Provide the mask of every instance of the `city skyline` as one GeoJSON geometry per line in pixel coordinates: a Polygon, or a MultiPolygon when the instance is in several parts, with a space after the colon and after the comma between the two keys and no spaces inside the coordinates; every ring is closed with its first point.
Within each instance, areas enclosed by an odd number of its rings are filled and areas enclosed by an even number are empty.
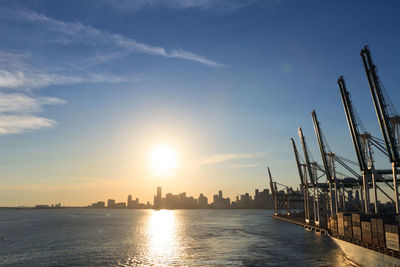
{"type": "MultiPolygon", "coordinates": [[[[211,197],[208,197],[201,192],[197,198],[186,194],[186,192],[175,194],[168,192],[163,195],[161,187],[157,187],[156,194],[153,199],[153,202],[147,200],[140,202],[139,198],[130,193],[127,197],[125,202],[111,198],[104,201],[103,200],[99,200],[89,205],[79,206],[82,208],[86,207],[91,208],[134,209],[205,209],[209,208],[220,209],[234,208],[245,209],[273,209],[273,198],[269,188],[263,189],[264,190],[254,189],[254,196],[247,192],[242,194],[238,194],[233,198],[223,195],[223,190],[218,190],[218,192],[211,197]]],[[[62,205],[61,203],[51,204],[40,203],[33,206],[36,208],[68,208],[69,206],[62,205]]],[[[291,192],[298,193],[302,192],[298,187],[295,191],[291,188],[286,188],[278,191],[281,193],[290,191],[291,192]]],[[[27,205],[25,208],[29,208],[27,205]]]]}
{"type": "MultiPolygon", "coordinates": [[[[273,199],[269,189],[265,189],[261,191],[258,189],[254,189],[254,197],[248,193],[241,194],[236,196],[234,200],[223,196],[223,191],[219,189],[218,193],[213,195],[212,199],[207,197],[203,193],[199,193],[199,197],[187,196],[185,191],[175,195],[172,193],[166,193],[164,198],[162,194],[162,188],[158,186],[156,191],[156,195],[154,195],[153,204],[146,200],[146,204],[140,203],[139,198],[133,199],[133,194],[128,195],[126,202],[116,202],[115,199],[108,199],[107,202],[103,201],[97,201],[88,206],[90,208],[114,208],[119,209],[121,208],[134,209],[203,209],[207,208],[222,209],[237,208],[248,209],[252,208],[257,209],[261,208],[268,209],[273,209],[273,199]]],[[[298,189],[293,192],[300,192],[298,189]]]]}
{"type": "MultiPolygon", "coordinates": [[[[314,161],[321,162],[310,113],[314,108],[318,114],[324,135],[332,151],[350,160],[356,160],[337,85],[337,77],[344,75],[356,109],[366,129],[374,136],[381,137],[359,53],[363,45],[369,45],[383,83],[395,106],[400,96],[397,83],[399,54],[397,46],[400,37],[397,33],[399,3],[391,1],[380,3],[373,1],[323,1],[261,0],[239,1],[234,0],[198,1],[79,1],[72,4],[65,1],[19,0],[0,3],[0,148],[0,206],[32,206],[37,203],[63,203],[69,206],[82,206],[96,199],[109,198],[123,201],[130,192],[136,192],[138,198],[152,201],[154,185],[159,185],[168,192],[186,192],[189,196],[202,192],[210,197],[219,187],[232,199],[240,192],[269,186],[265,166],[271,167],[272,175],[284,184],[296,187],[299,181],[290,141],[293,136],[297,141],[297,127],[301,125],[314,161]]],[[[376,168],[389,169],[391,165],[385,157],[376,153],[376,168]]]]}

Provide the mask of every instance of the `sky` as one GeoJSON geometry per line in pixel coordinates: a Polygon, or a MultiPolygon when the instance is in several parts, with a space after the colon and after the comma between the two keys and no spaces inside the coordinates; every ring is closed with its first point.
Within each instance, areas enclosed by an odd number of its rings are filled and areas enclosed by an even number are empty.
{"type": "MultiPolygon", "coordinates": [[[[162,186],[163,194],[184,192],[195,197],[202,193],[210,198],[220,190],[233,199],[239,194],[269,187],[265,167],[270,166],[274,180],[298,188],[299,180],[290,141],[294,137],[300,150],[297,131],[301,125],[314,160],[321,162],[310,113],[316,111],[331,151],[356,161],[337,85],[337,77],[344,75],[355,107],[366,129],[377,137],[381,136],[361,61],[360,51],[364,45],[369,45],[381,79],[395,107],[399,104],[400,41],[398,12],[400,5],[397,1],[379,1],[213,0],[175,0],[21,1],[0,1],[0,206],[12,206],[59,203],[66,205],[87,205],[99,200],[125,201],[129,193],[142,202],[152,201],[157,186],[162,186]],[[166,144],[177,153],[177,167],[166,176],[154,175],[147,156],[159,144],[166,144]]],[[[377,153],[377,162],[383,168],[391,168],[388,160],[377,153]]]]}

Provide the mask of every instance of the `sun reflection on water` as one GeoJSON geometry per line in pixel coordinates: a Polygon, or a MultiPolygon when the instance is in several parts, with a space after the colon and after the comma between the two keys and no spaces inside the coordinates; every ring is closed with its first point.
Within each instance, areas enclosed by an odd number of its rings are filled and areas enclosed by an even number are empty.
{"type": "Polygon", "coordinates": [[[177,223],[174,211],[168,210],[161,210],[157,211],[152,211],[147,225],[148,247],[148,251],[150,260],[155,264],[170,265],[177,262],[180,257],[180,253],[179,248],[180,248],[178,236],[177,231],[177,223]]]}

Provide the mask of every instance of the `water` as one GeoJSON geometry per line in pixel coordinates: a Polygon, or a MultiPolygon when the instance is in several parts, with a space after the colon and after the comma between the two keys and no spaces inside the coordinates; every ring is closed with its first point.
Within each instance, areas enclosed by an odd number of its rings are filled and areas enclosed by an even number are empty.
{"type": "Polygon", "coordinates": [[[99,210],[81,209],[37,210],[10,210],[2,209],[0,213],[0,266],[112,266],[161,265],[199,265],[239,264],[250,266],[347,266],[343,259],[340,249],[328,238],[322,235],[306,231],[302,228],[270,217],[271,212],[263,210],[163,210],[159,211],[147,210],[99,210]]]}

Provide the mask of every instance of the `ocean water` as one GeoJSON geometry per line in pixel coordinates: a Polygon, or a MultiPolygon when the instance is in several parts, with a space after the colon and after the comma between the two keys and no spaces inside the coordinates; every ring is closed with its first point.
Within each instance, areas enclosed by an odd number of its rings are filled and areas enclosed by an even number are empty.
{"type": "Polygon", "coordinates": [[[305,230],[300,227],[271,218],[271,212],[264,210],[108,210],[77,209],[27,210],[1,209],[0,214],[0,266],[149,266],[198,266],[233,265],[256,266],[347,266],[338,247],[326,236],[305,230]]]}

